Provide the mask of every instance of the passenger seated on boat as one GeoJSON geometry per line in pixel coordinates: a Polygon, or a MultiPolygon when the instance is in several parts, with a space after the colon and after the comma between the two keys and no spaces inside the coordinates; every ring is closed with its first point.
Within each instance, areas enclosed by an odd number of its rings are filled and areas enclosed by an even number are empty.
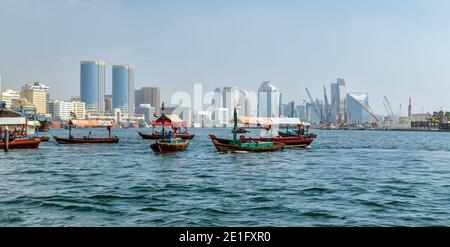
{"type": "Polygon", "coordinates": [[[91,130],[88,134],[88,137],[86,138],[92,138],[92,135],[91,130]]]}
{"type": "Polygon", "coordinates": [[[167,138],[169,141],[173,141],[174,136],[173,135],[172,131],[170,131],[167,136],[167,138]]]}

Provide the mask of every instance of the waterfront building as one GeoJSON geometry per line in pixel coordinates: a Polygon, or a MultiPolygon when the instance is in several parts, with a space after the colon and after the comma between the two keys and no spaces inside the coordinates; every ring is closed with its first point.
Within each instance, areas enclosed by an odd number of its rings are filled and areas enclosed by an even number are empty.
{"type": "Polygon", "coordinates": [[[26,84],[26,85],[22,87],[22,89],[20,93],[20,98],[22,99],[26,99],[27,102],[33,105],[36,109],[36,113],[39,114],[47,114],[47,109],[48,105],[47,98],[48,93],[45,88],[38,85],[34,85],[26,84]]]}
{"type": "Polygon", "coordinates": [[[52,119],[55,120],[67,121],[71,119],[71,117],[70,113],[72,109],[72,103],[68,101],[64,101],[56,100],[52,102],[53,108],[52,113],[53,111],[52,119]]]}
{"type": "Polygon", "coordinates": [[[145,121],[146,122],[150,124],[152,121],[154,117],[155,111],[155,107],[154,107],[150,104],[140,104],[136,109],[136,114],[140,114],[144,115],[145,121]]]}
{"type": "Polygon", "coordinates": [[[20,91],[10,90],[6,90],[2,92],[1,95],[2,100],[0,100],[1,101],[5,102],[6,109],[7,108],[11,108],[13,102],[16,101],[20,100],[20,91]]]}
{"type": "Polygon", "coordinates": [[[0,102],[4,101],[3,100],[2,93],[3,92],[2,87],[2,77],[0,73],[0,102]]]}
{"type": "Polygon", "coordinates": [[[46,113],[50,112],[49,111],[50,94],[50,87],[47,86],[40,82],[34,82],[33,87],[33,88],[40,89],[44,91],[45,91],[46,95],[46,113]]]}
{"type": "Polygon", "coordinates": [[[77,101],[72,101],[72,112],[75,113],[75,116],[80,119],[84,119],[86,116],[86,106],[85,102],[77,101]]]}
{"type": "Polygon", "coordinates": [[[113,109],[112,104],[112,96],[110,93],[109,95],[105,95],[105,113],[112,113],[113,109]]]}
{"type": "Polygon", "coordinates": [[[142,104],[149,104],[153,107],[155,108],[155,114],[159,115],[161,114],[160,109],[161,105],[160,100],[160,88],[158,87],[142,87],[142,88],[135,91],[135,106],[137,107],[142,104]]]}
{"type": "Polygon", "coordinates": [[[134,114],[135,106],[135,91],[134,87],[135,73],[135,65],[112,65],[112,105],[113,109],[119,108],[123,113],[134,114]]]}
{"type": "Polygon", "coordinates": [[[277,88],[269,81],[264,81],[261,85],[258,90],[258,109],[257,111],[258,117],[279,117],[280,111],[281,99],[281,95],[277,88]]]}
{"type": "Polygon", "coordinates": [[[81,101],[85,102],[87,111],[91,111],[99,113],[103,113],[105,110],[104,101],[105,103],[105,62],[101,60],[95,60],[93,61],[81,61],[80,80],[80,95],[81,101]]]}
{"type": "Polygon", "coordinates": [[[345,83],[344,79],[340,78],[338,78],[336,83],[331,83],[331,121],[334,123],[341,124],[345,122],[346,112],[345,114],[346,108],[346,100],[347,102],[346,96],[347,96],[346,92],[345,83]]]}
{"type": "Polygon", "coordinates": [[[86,105],[84,102],[76,101],[74,101],[52,100],[50,104],[51,105],[53,109],[51,110],[52,114],[52,119],[54,120],[63,121],[67,121],[71,119],[72,119],[71,112],[73,112],[78,119],[84,119],[86,115],[86,105]]]}
{"type": "Polygon", "coordinates": [[[368,94],[366,93],[347,93],[347,97],[346,95],[347,101],[347,118],[349,123],[358,122],[368,122],[371,120],[369,114],[360,106],[362,105],[368,109],[370,109],[369,104],[368,94]]]}

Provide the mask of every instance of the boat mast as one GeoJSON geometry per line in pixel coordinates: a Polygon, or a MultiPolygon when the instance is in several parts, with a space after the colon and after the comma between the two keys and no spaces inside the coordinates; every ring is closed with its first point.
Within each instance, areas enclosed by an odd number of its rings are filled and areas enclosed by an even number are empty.
{"type": "Polygon", "coordinates": [[[237,132],[237,114],[236,107],[234,107],[234,120],[233,135],[233,144],[236,144],[237,132]]]}

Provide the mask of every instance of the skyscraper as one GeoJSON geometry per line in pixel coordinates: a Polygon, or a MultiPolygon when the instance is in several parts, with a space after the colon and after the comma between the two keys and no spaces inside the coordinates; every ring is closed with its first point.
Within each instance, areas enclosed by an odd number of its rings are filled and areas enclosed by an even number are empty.
{"type": "Polygon", "coordinates": [[[269,81],[264,81],[261,85],[258,90],[258,117],[279,117],[281,95],[276,87],[272,85],[273,84],[269,81]]]}
{"type": "Polygon", "coordinates": [[[346,96],[347,96],[345,87],[345,83],[344,79],[340,78],[338,78],[336,83],[331,83],[331,117],[333,122],[339,124],[339,125],[345,122],[346,120],[346,96]]]}
{"type": "Polygon", "coordinates": [[[81,61],[80,80],[80,97],[82,101],[86,103],[86,110],[92,112],[103,113],[105,109],[104,105],[105,89],[105,62],[100,60],[93,61],[81,61]]]}
{"type": "Polygon", "coordinates": [[[134,75],[135,65],[112,65],[112,94],[113,96],[112,101],[113,109],[118,108],[125,113],[134,114],[135,102],[134,75]]]}
{"type": "Polygon", "coordinates": [[[158,87],[143,87],[140,89],[135,91],[135,106],[138,107],[142,104],[149,104],[153,107],[154,107],[155,114],[160,115],[161,111],[160,106],[161,108],[160,99],[160,88],[158,87]]]}

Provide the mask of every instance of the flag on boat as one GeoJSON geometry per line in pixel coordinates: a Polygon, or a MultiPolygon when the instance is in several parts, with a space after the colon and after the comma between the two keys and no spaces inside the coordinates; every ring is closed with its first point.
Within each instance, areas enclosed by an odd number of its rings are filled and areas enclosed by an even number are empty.
{"type": "Polygon", "coordinates": [[[162,102],[161,109],[163,112],[164,110],[164,102],[162,102]]]}
{"type": "Polygon", "coordinates": [[[75,118],[76,118],[76,114],[75,113],[71,111],[70,113],[70,117],[75,118]]]}

